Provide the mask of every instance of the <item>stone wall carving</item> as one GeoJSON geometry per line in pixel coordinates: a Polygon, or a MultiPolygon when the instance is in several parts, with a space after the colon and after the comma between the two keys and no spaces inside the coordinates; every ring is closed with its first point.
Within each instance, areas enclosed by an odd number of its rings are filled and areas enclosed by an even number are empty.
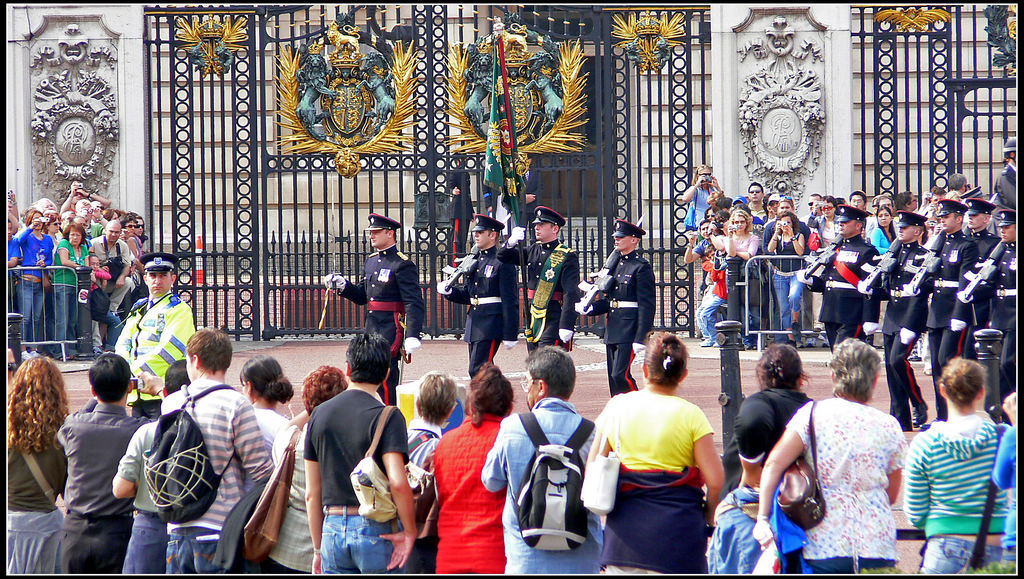
{"type": "Polygon", "coordinates": [[[117,47],[104,27],[96,22],[76,22],[56,21],[42,33],[30,49],[30,76],[32,103],[31,131],[33,144],[34,183],[43,190],[50,192],[67,191],[72,181],[81,181],[87,190],[106,194],[114,172],[120,126],[117,108],[117,47]],[[91,25],[89,32],[83,31],[83,25],[91,25]]]}
{"type": "Polygon", "coordinates": [[[771,191],[800,195],[808,179],[813,175],[820,157],[826,119],[821,78],[813,66],[815,62],[823,60],[821,45],[809,39],[798,40],[784,15],[776,15],[760,40],[750,40],[737,50],[741,63],[749,55],[764,62],[744,78],[739,97],[739,127],[746,159],[746,169],[751,178],[760,182],[771,191]]]}

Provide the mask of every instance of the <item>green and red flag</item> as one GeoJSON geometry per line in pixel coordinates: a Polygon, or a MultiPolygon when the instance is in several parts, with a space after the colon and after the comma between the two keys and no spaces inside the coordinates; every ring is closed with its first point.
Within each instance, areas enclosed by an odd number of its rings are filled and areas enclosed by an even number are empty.
{"type": "Polygon", "coordinates": [[[508,78],[503,39],[504,33],[495,34],[493,61],[491,107],[485,161],[484,185],[501,194],[501,202],[512,216],[515,227],[521,224],[525,179],[515,171],[517,148],[514,119],[508,87],[508,78]]]}

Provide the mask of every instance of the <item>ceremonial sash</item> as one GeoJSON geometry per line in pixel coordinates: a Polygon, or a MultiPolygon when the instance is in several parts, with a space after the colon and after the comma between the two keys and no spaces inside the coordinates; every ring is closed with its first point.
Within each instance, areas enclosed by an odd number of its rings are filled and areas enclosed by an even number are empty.
{"type": "Polygon", "coordinates": [[[560,243],[551,253],[545,262],[538,278],[538,283],[531,303],[530,314],[530,322],[525,330],[525,335],[528,342],[538,342],[545,329],[547,308],[553,293],[555,282],[559,277],[567,255],[571,250],[560,243]]]}

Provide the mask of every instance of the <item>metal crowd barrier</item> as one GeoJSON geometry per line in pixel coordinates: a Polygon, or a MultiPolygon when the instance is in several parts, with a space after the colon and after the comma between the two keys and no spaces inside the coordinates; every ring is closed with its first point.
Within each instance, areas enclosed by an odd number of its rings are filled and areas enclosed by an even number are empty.
{"type": "MultiPolygon", "coordinates": [[[[771,335],[789,336],[791,331],[782,329],[781,312],[773,281],[774,272],[771,265],[785,262],[800,261],[802,266],[809,253],[802,256],[757,254],[746,261],[743,268],[744,274],[741,280],[737,282],[737,288],[742,287],[743,303],[743,313],[741,321],[744,335],[753,334],[757,336],[757,350],[761,351],[764,346],[764,335],[771,335]],[[767,285],[767,292],[762,291],[759,308],[759,317],[762,322],[767,320],[768,328],[762,327],[756,330],[751,330],[749,322],[750,287],[751,272],[754,267],[758,267],[767,285]],[[766,263],[768,267],[762,267],[761,263],[766,263]]],[[[811,328],[801,328],[801,337],[805,339],[819,337],[819,332],[811,328]]],[[[810,291],[809,287],[804,285],[803,292],[810,291]]]]}
{"type": "Polygon", "coordinates": [[[78,358],[89,358],[93,356],[92,341],[92,319],[89,307],[89,297],[92,268],[85,266],[72,267],[64,266],[19,266],[8,269],[7,309],[8,313],[8,343],[14,352],[16,363],[20,366],[22,355],[20,346],[37,348],[52,346],[59,346],[62,360],[66,362],[70,351],[74,350],[78,358]],[[66,270],[75,274],[77,283],[74,294],[76,306],[73,311],[69,308],[68,317],[77,316],[77,331],[75,336],[69,340],[66,333],[62,340],[56,335],[57,323],[56,301],[57,297],[56,285],[48,292],[43,292],[44,300],[41,317],[29,336],[23,331],[22,326],[32,323],[30,314],[21,311],[21,293],[25,288],[24,282],[21,278],[22,272],[27,270],[32,271],[44,270],[48,272],[52,281],[54,271],[66,270]]]}

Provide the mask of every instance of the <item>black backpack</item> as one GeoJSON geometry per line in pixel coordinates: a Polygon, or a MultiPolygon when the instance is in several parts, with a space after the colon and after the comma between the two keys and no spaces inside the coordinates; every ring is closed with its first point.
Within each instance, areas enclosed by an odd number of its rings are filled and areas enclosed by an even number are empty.
{"type": "Polygon", "coordinates": [[[584,507],[581,496],[585,462],[579,451],[594,430],[594,423],[584,419],[564,445],[550,444],[533,413],[524,413],[519,416],[527,433],[535,447],[535,454],[523,476],[520,492],[515,502],[522,537],[528,546],[542,550],[563,551],[577,548],[586,540],[588,532],[588,510],[584,507]]]}
{"type": "Polygon", "coordinates": [[[194,520],[205,514],[215,500],[221,479],[234,456],[230,457],[226,466],[219,474],[214,471],[205,443],[202,431],[195,420],[185,409],[191,402],[194,411],[196,401],[210,393],[218,390],[233,389],[227,385],[212,386],[194,397],[187,394],[182,407],[160,417],[155,433],[153,447],[147,459],[144,472],[151,496],[161,519],[166,522],[179,524],[194,520]]]}

